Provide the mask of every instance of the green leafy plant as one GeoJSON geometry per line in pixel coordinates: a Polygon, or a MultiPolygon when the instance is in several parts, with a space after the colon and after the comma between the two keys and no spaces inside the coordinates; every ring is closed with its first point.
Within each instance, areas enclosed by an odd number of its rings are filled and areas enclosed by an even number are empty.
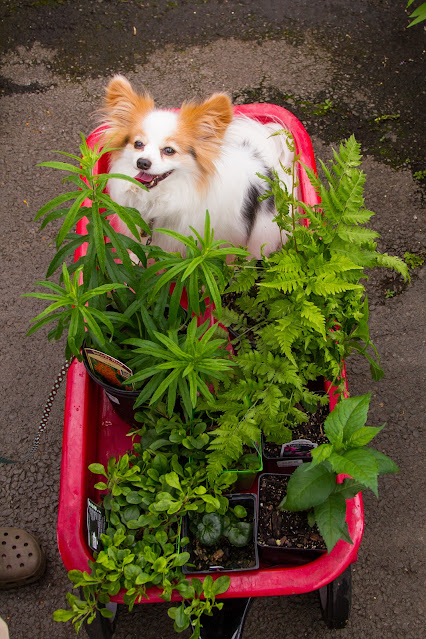
{"type": "Polygon", "coordinates": [[[62,219],[62,224],[56,239],[57,252],[47,270],[47,277],[53,274],[66,258],[70,256],[87,242],[89,249],[81,255],[76,264],[76,268],[83,264],[83,280],[86,290],[94,285],[94,279],[99,286],[106,271],[114,266],[117,255],[128,270],[132,270],[128,249],[132,250],[140,260],[146,263],[143,249],[140,243],[140,229],[149,234],[150,229],[137,210],[129,207],[123,207],[112,200],[108,194],[104,192],[108,180],[113,177],[128,181],[140,188],[147,189],[131,177],[120,174],[95,174],[94,170],[103,155],[114,149],[107,145],[101,148],[102,138],[92,150],[81,133],[82,142],[80,146],[81,157],[57,151],[77,163],[50,161],[41,163],[37,166],[56,169],[68,173],[63,182],[71,182],[78,190],[66,192],[49,201],[38,212],[34,220],[43,218],[42,229],[51,222],[62,219]],[[135,240],[115,232],[108,219],[111,214],[117,214],[134,236],[135,240]],[[71,231],[85,216],[88,219],[85,236],[71,231]],[[74,202],[67,208],[60,208],[65,202],[74,202]],[[105,236],[110,241],[105,243],[105,236]]]}
{"type": "Polygon", "coordinates": [[[167,404],[169,417],[174,412],[178,390],[184,408],[189,416],[197,403],[197,392],[201,393],[209,401],[212,397],[207,384],[214,380],[223,380],[233,364],[225,350],[219,347],[226,344],[223,339],[212,339],[217,329],[214,325],[207,329],[207,322],[197,327],[197,319],[193,318],[188,326],[186,334],[180,336],[177,331],[168,331],[168,335],[153,332],[157,342],[137,339],[132,339],[124,342],[135,347],[133,353],[142,355],[145,364],[151,358],[153,365],[139,365],[140,371],[126,381],[130,384],[151,378],[141,392],[134,406],[138,406],[147,401],[152,405],[161,400],[167,391],[167,404]]]}
{"type": "MultiPolygon", "coordinates": [[[[409,15],[412,20],[408,26],[409,27],[413,26],[426,19],[426,3],[422,3],[409,15]]],[[[407,8],[411,6],[414,0],[408,0],[407,4],[407,8]]]]}
{"type": "Polygon", "coordinates": [[[311,525],[316,524],[326,543],[329,553],[340,538],[352,544],[346,522],[346,501],[368,487],[378,497],[378,475],[398,472],[398,468],[392,460],[382,453],[367,446],[376,435],[380,433],[384,426],[378,428],[365,426],[371,395],[367,395],[343,399],[329,415],[324,424],[324,430],[329,442],[312,450],[312,462],[299,466],[289,479],[286,496],[280,506],[285,510],[291,511],[310,510],[309,519],[311,525]],[[337,483],[337,475],[349,475],[341,483],[337,483]]]}
{"type": "MultiPolygon", "coordinates": [[[[209,461],[212,475],[221,471],[221,464],[241,455],[241,441],[259,441],[261,432],[270,441],[280,444],[292,439],[291,428],[306,421],[308,417],[304,406],[327,402],[329,398],[312,393],[311,382],[323,378],[335,385],[340,398],[346,392],[341,363],[353,353],[358,353],[368,360],[373,379],[378,380],[383,376],[380,360],[369,333],[369,314],[368,301],[362,279],[366,278],[365,269],[377,266],[392,268],[407,279],[408,271],[406,264],[398,258],[377,252],[378,233],[365,226],[374,214],[365,207],[364,196],[365,174],[358,168],[361,162],[360,147],[353,136],[340,146],[329,166],[321,162],[324,180],[306,168],[310,180],[321,199],[321,205],[311,206],[295,198],[297,183],[293,177],[293,192],[289,193],[277,177],[267,178],[270,188],[266,197],[273,196],[278,211],[277,222],[287,237],[286,243],[259,263],[253,260],[248,264],[238,263],[233,280],[225,292],[225,305],[228,296],[232,303],[232,308],[224,308],[222,322],[237,331],[237,337],[232,342],[236,351],[233,377],[227,388],[222,388],[210,412],[217,410],[216,420],[219,426],[215,431],[209,461]]],[[[295,157],[292,175],[296,175],[295,165],[299,160],[295,157]]]]}
{"type": "Polygon", "coordinates": [[[423,265],[424,261],[423,257],[420,256],[420,255],[408,252],[404,252],[404,259],[409,269],[412,270],[419,268],[423,265]]]}
{"type": "Polygon", "coordinates": [[[181,632],[187,629],[191,623],[193,631],[191,639],[198,639],[200,635],[201,621],[200,622],[201,615],[205,615],[212,616],[214,608],[221,610],[224,604],[216,602],[216,597],[228,590],[230,583],[230,576],[221,576],[213,580],[212,576],[207,575],[202,582],[197,578],[193,577],[189,585],[181,586],[179,592],[185,600],[181,605],[168,609],[168,614],[174,621],[174,628],[177,632],[181,632]]]}
{"type": "Polygon", "coordinates": [[[120,283],[104,284],[84,292],[84,288],[80,284],[80,277],[84,266],[79,267],[74,273],[72,279],[64,262],[62,269],[63,287],[52,282],[40,281],[36,284],[52,290],[54,293],[31,293],[22,295],[26,297],[33,297],[53,302],[47,308],[32,320],[35,324],[26,335],[30,335],[43,326],[52,321],[57,321],[57,326],[53,334],[55,339],[59,339],[66,328],[68,330],[66,352],[66,357],[76,356],[80,360],[82,359],[81,348],[85,338],[85,331],[87,326],[100,344],[105,345],[106,341],[104,331],[98,323],[102,323],[110,331],[112,336],[114,332],[114,327],[106,314],[95,308],[89,307],[88,303],[96,296],[102,295],[114,289],[125,288],[125,285],[120,283]],[[59,311],[62,307],[66,310],[59,311]]]}
{"type": "Polygon", "coordinates": [[[247,510],[242,506],[237,505],[234,509],[230,508],[225,515],[217,512],[209,513],[202,515],[192,513],[190,516],[190,529],[201,544],[207,546],[211,546],[218,543],[222,537],[227,538],[232,545],[239,547],[243,547],[247,545],[252,538],[253,529],[253,525],[249,522],[242,520],[247,517],[247,510]]]}
{"type": "Polygon", "coordinates": [[[156,229],[156,231],[172,237],[180,242],[185,248],[185,256],[158,251],[156,263],[146,269],[142,282],[148,280],[152,275],[160,270],[165,271],[155,284],[150,295],[150,299],[155,298],[163,287],[169,287],[171,283],[175,284],[175,295],[180,299],[185,285],[188,293],[188,315],[193,313],[198,316],[206,311],[206,300],[214,304],[219,317],[221,313],[221,296],[228,282],[226,263],[227,256],[234,255],[245,257],[249,255],[248,251],[234,246],[223,247],[223,240],[214,240],[214,233],[210,225],[210,216],[207,210],[205,220],[204,237],[191,227],[195,237],[190,236],[186,237],[174,231],[167,229],[156,229]]]}
{"type": "MultiPolygon", "coordinates": [[[[203,612],[209,614],[216,605],[215,598],[229,587],[229,578],[220,582],[217,586],[189,583],[182,574],[181,568],[189,559],[189,553],[179,551],[180,525],[181,517],[190,512],[226,514],[229,502],[223,494],[233,480],[225,475],[213,485],[208,484],[204,462],[191,460],[181,464],[177,453],[178,447],[175,443],[166,453],[152,448],[134,447],[132,454],[125,454],[120,459],[111,458],[106,468],[100,463],[91,464],[88,469],[106,479],[95,484],[95,488],[105,492],[103,500],[108,527],[101,537],[103,548],[89,564],[90,572],[73,570],[68,575],[75,588],[81,588],[82,600],[70,592],[67,598],[71,610],[60,609],[53,614],[56,621],[72,621],[78,632],[83,622],[91,623],[97,614],[110,615],[105,606],[113,595],[124,589],[123,600],[131,610],[135,602],[147,596],[147,589],[153,586],[160,587],[164,601],[170,601],[173,590],[177,591],[185,601],[189,600],[194,629],[193,639],[199,636],[200,617],[203,612]],[[201,594],[208,598],[204,601],[199,598],[201,594]]],[[[178,606],[177,612],[168,612],[174,618],[176,628],[185,629],[189,618],[185,607],[178,606]]]]}

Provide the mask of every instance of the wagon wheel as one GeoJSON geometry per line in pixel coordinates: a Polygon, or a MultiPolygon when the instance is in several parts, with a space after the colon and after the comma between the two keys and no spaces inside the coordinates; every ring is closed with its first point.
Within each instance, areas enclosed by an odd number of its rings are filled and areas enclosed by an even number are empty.
{"type": "Polygon", "coordinates": [[[241,639],[246,617],[253,598],[233,598],[223,600],[223,606],[221,610],[215,610],[212,616],[202,615],[201,620],[202,625],[200,639],[241,639]]]}
{"type": "Polygon", "coordinates": [[[318,590],[321,610],[323,618],[328,628],[333,629],[342,629],[347,625],[350,613],[352,593],[351,564],[339,576],[327,585],[318,590]]]}
{"type": "Polygon", "coordinates": [[[103,607],[110,609],[114,613],[114,617],[110,618],[105,618],[97,611],[94,619],[91,625],[84,621],[83,626],[89,639],[112,639],[115,631],[118,609],[117,603],[110,603],[103,607]]]}

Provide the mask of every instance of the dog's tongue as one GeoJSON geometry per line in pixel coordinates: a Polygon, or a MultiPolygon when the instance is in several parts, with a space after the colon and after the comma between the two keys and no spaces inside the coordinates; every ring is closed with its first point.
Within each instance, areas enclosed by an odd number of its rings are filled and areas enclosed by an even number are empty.
{"type": "Polygon", "coordinates": [[[144,172],[142,171],[134,178],[138,181],[142,183],[149,183],[153,180],[154,176],[144,172]]]}

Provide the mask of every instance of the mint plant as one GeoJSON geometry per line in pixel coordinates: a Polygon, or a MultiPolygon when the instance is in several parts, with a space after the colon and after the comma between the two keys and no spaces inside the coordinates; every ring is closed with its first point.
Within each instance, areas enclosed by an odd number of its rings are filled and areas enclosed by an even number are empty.
{"type": "Polygon", "coordinates": [[[381,452],[367,446],[376,435],[383,429],[384,425],[378,428],[365,426],[371,394],[343,399],[329,415],[324,424],[324,430],[329,442],[312,450],[312,462],[299,466],[291,476],[288,483],[286,496],[280,505],[284,510],[293,511],[309,510],[309,520],[311,525],[316,524],[326,543],[329,553],[340,538],[352,544],[346,522],[346,500],[352,498],[367,487],[378,497],[378,475],[398,472],[398,468],[392,460],[381,452]],[[341,474],[350,475],[341,483],[337,483],[337,477],[341,474]]]}

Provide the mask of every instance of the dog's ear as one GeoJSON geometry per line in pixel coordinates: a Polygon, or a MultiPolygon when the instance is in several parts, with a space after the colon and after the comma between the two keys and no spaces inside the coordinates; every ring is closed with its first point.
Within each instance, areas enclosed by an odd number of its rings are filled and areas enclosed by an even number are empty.
{"type": "Polygon", "coordinates": [[[105,105],[104,112],[112,123],[119,126],[128,126],[135,115],[143,115],[154,108],[154,101],[148,92],[140,93],[135,92],[130,83],[124,76],[116,75],[112,79],[106,88],[105,105]]]}
{"type": "Polygon", "coordinates": [[[203,140],[213,139],[217,141],[222,139],[228,126],[232,120],[233,114],[232,104],[229,96],[223,93],[218,93],[213,95],[202,103],[198,104],[192,102],[183,104],[180,111],[180,117],[183,122],[196,133],[197,137],[203,140]]]}

